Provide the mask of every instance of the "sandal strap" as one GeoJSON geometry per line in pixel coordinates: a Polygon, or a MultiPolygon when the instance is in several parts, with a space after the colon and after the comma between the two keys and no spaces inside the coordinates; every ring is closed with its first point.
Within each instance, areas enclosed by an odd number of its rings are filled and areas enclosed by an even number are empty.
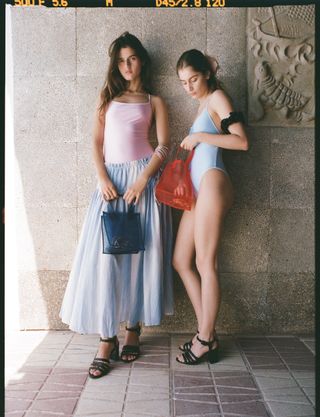
{"type": "Polygon", "coordinates": [[[142,335],[141,334],[141,326],[139,325],[136,327],[128,328],[126,325],[125,329],[128,331],[134,332],[137,333],[138,336],[142,335]]]}
{"type": "Polygon", "coordinates": [[[196,362],[200,359],[190,350],[188,350],[184,352],[183,351],[182,356],[185,364],[191,364],[196,362]]]}
{"type": "Polygon", "coordinates": [[[95,358],[91,364],[89,370],[92,369],[96,369],[102,372],[105,372],[109,370],[110,368],[110,364],[109,360],[101,358],[95,358]]]}
{"type": "Polygon", "coordinates": [[[109,359],[101,358],[94,358],[93,362],[91,363],[96,363],[100,362],[98,363],[110,364],[110,363],[109,359]]]}
{"type": "Polygon", "coordinates": [[[124,345],[122,350],[121,355],[126,355],[130,354],[137,355],[140,353],[140,349],[139,346],[135,345],[124,345]]]}
{"type": "Polygon", "coordinates": [[[214,342],[215,340],[215,336],[211,341],[207,341],[200,339],[198,335],[197,336],[197,340],[204,346],[208,346],[209,348],[209,350],[211,350],[214,342]]]}
{"type": "Polygon", "coordinates": [[[192,344],[192,340],[189,341],[184,343],[183,346],[183,350],[187,350],[191,349],[193,342],[192,344]]]}
{"type": "MultiPolygon", "coordinates": [[[[193,344],[193,337],[192,339],[186,342],[182,345],[182,350],[180,345],[179,349],[184,351],[186,350],[190,350],[193,344]]],[[[199,330],[197,329],[196,333],[197,335],[199,334],[199,330]]]]}

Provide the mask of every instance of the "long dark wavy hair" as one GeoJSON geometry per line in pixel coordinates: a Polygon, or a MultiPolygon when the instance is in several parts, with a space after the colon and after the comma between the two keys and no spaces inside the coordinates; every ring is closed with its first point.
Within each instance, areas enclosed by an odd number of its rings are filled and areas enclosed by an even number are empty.
{"type": "Polygon", "coordinates": [[[184,52],[179,58],[176,67],[177,75],[179,70],[188,66],[192,67],[196,71],[201,73],[206,76],[209,73],[208,85],[209,91],[212,92],[218,89],[224,89],[222,82],[216,78],[216,72],[218,68],[217,62],[214,58],[204,54],[200,51],[196,49],[192,49],[184,52]]]}
{"type": "Polygon", "coordinates": [[[119,53],[122,48],[129,47],[133,49],[140,60],[142,65],[140,76],[143,90],[147,93],[151,94],[151,61],[147,51],[143,46],[138,38],[126,31],[111,43],[108,53],[110,58],[109,66],[101,93],[101,103],[99,108],[100,112],[104,110],[106,105],[114,98],[122,94],[128,87],[128,83],[122,76],[118,68],[119,53]]]}

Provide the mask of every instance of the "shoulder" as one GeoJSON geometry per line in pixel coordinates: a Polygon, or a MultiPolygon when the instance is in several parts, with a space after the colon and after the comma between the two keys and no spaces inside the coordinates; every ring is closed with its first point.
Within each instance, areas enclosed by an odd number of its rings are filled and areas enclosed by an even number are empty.
{"type": "Polygon", "coordinates": [[[230,114],[229,113],[233,111],[233,106],[230,97],[221,89],[217,89],[211,94],[209,98],[208,105],[211,111],[217,113],[221,118],[226,117],[230,114]]]}
{"type": "Polygon", "coordinates": [[[165,106],[165,102],[163,98],[159,96],[155,95],[150,95],[150,99],[152,104],[156,106],[165,106]]]}
{"type": "Polygon", "coordinates": [[[166,104],[163,98],[159,96],[153,95],[151,95],[150,98],[151,104],[154,112],[162,111],[166,111],[166,104]]]}
{"type": "Polygon", "coordinates": [[[211,93],[209,100],[209,104],[212,104],[213,106],[222,105],[227,105],[232,106],[231,101],[228,95],[222,89],[218,89],[211,93]]]}

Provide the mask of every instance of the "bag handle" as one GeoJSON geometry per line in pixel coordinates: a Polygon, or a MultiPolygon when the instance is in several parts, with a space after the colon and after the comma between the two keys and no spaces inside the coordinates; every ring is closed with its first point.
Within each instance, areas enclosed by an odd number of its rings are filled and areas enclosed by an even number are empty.
{"type": "MultiPolygon", "coordinates": [[[[130,213],[134,213],[135,209],[135,207],[132,201],[128,206],[128,212],[130,213]]],[[[110,213],[114,213],[114,208],[113,208],[111,203],[112,199],[111,201],[106,201],[107,205],[108,203],[110,208],[110,213]]],[[[123,198],[123,194],[118,194],[119,199],[120,198],[123,198]]]]}
{"type": "MultiPolygon", "coordinates": [[[[186,165],[188,166],[190,163],[192,159],[194,153],[194,149],[192,149],[189,153],[187,159],[185,161],[186,165]]],[[[178,159],[178,157],[179,153],[183,150],[182,149],[179,145],[176,152],[176,154],[175,158],[178,159]]]]}

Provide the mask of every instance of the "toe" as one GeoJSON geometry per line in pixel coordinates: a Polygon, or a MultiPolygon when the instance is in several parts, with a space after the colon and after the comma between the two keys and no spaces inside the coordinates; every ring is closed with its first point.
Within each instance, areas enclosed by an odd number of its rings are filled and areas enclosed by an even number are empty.
{"type": "Polygon", "coordinates": [[[100,371],[98,370],[91,370],[89,371],[90,375],[95,376],[99,376],[100,375],[100,371]]]}

